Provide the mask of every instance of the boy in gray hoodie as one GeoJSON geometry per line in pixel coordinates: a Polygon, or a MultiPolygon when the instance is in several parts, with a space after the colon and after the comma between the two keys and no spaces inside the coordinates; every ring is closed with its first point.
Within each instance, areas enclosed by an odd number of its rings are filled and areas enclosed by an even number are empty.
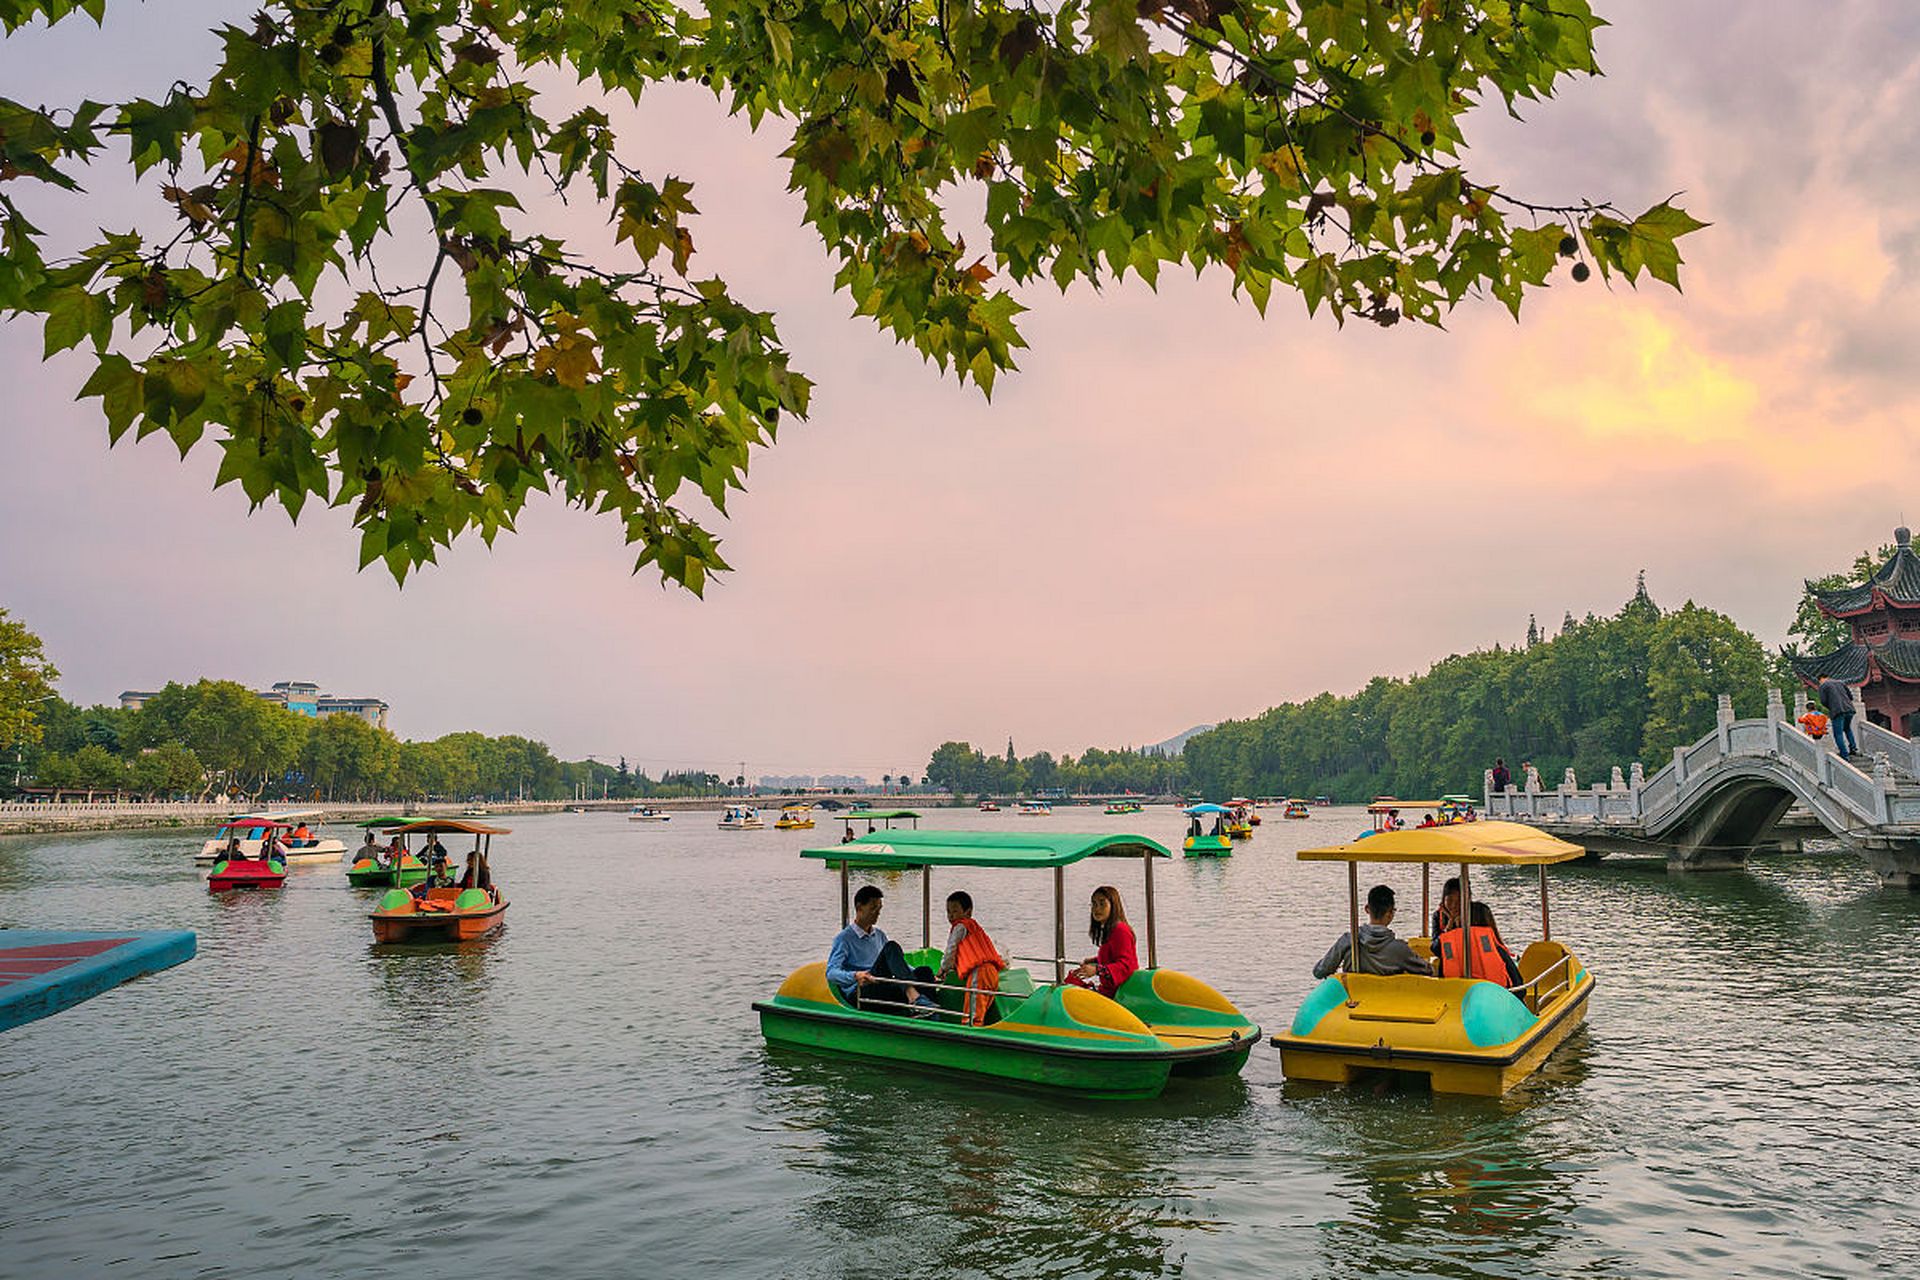
{"type": "Polygon", "coordinates": [[[1357,959],[1349,934],[1344,932],[1321,961],[1313,967],[1314,978],[1323,979],[1342,969],[1377,975],[1410,974],[1431,976],[1433,970],[1405,942],[1396,938],[1390,926],[1395,913],[1395,895],[1389,886],[1379,883],[1368,892],[1366,906],[1369,922],[1360,926],[1357,959]]]}

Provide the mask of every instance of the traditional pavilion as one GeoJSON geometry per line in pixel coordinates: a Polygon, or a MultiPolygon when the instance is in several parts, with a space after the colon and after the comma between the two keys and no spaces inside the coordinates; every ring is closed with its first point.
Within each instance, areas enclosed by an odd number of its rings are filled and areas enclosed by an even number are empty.
{"type": "Polygon", "coordinates": [[[1894,553],[1865,583],[1822,592],[1807,584],[1822,615],[1849,623],[1851,641],[1824,655],[1791,659],[1795,674],[1812,687],[1831,675],[1860,688],[1866,719],[1911,737],[1920,729],[1920,555],[1912,549],[1910,529],[1896,528],[1894,553]]]}

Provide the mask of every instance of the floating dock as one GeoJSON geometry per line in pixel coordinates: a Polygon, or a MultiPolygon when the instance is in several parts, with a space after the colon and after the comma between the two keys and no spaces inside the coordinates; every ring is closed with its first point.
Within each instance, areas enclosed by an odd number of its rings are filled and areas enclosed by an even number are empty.
{"type": "Polygon", "coordinates": [[[0,1032],[61,1011],[130,980],[183,963],[196,953],[196,935],[191,931],[62,931],[0,929],[0,1032]]]}

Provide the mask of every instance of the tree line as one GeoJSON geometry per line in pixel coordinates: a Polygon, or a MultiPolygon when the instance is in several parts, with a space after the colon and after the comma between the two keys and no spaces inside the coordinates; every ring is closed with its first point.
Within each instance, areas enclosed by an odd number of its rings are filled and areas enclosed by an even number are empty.
{"type": "Polygon", "coordinates": [[[1743,716],[1763,713],[1769,685],[1784,684],[1784,662],[1727,616],[1692,603],[1665,612],[1650,598],[1642,580],[1622,609],[1608,617],[1565,618],[1559,634],[1547,639],[1531,624],[1527,643],[1451,656],[1411,679],[1377,677],[1351,696],[1323,693],[1307,701],[1279,705],[1249,719],[1227,721],[1187,742],[1184,757],[1194,790],[1206,794],[1326,794],[1348,803],[1384,794],[1480,793],[1484,771],[1504,757],[1519,784],[1523,763],[1532,763],[1550,786],[1571,766],[1584,784],[1638,760],[1651,772],[1670,760],[1674,747],[1695,741],[1713,728],[1718,694],[1728,693],[1743,716]]]}
{"type": "Polygon", "coordinates": [[[260,801],[366,801],[473,798],[558,800],[584,795],[618,798],[661,798],[715,794],[726,784],[716,774],[672,770],[655,779],[620,762],[559,761],[544,743],[521,736],[457,732],[426,741],[404,740],[353,715],[306,716],[261,698],[241,683],[205,679],[190,685],[171,683],[137,711],[108,706],[81,707],[56,695],[38,695],[29,715],[16,723],[12,769],[0,776],[14,791],[84,790],[149,799],[211,800],[223,797],[260,801]]]}
{"type": "Polygon", "coordinates": [[[956,794],[1011,795],[1057,789],[1069,794],[1109,794],[1129,791],[1152,795],[1180,793],[1188,785],[1182,758],[1133,748],[1110,750],[1090,747],[1078,757],[1066,754],[1057,759],[1044,750],[1018,758],[1010,741],[1004,755],[990,755],[964,741],[947,741],[934,750],[924,774],[926,782],[956,794]]]}
{"type": "MultiPolygon", "coordinates": [[[[1647,593],[1643,575],[1630,599],[1612,616],[1567,617],[1551,638],[1531,619],[1524,643],[1449,656],[1412,678],[1376,677],[1351,695],[1324,693],[1196,734],[1179,755],[1092,748],[1078,756],[989,754],[961,740],[941,743],[925,770],[931,782],[959,794],[1022,794],[1057,788],[1071,794],[1131,791],[1222,799],[1234,795],[1326,795],[1343,802],[1359,802],[1380,794],[1479,793],[1485,770],[1504,757],[1519,783],[1523,764],[1532,763],[1550,786],[1571,766],[1584,783],[1641,760],[1651,772],[1713,727],[1719,693],[1728,693],[1740,715],[1762,714],[1769,687],[1793,687],[1788,656],[1840,642],[1846,625],[1819,616],[1808,591],[1784,649],[1773,653],[1726,615],[1691,602],[1663,611],[1647,593]]],[[[1865,577],[1890,551],[1863,555],[1845,572],[1814,579],[1811,587],[1827,589],[1865,577]]]]}

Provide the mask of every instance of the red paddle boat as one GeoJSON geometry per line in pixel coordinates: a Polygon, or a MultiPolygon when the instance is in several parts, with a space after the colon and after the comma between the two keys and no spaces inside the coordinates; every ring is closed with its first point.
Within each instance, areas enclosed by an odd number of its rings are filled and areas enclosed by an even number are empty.
{"type": "Polygon", "coordinates": [[[286,877],[285,847],[280,832],[293,830],[288,824],[272,822],[253,822],[249,826],[261,828],[259,858],[249,858],[241,851],[238,834],[230,837],[227,848],[220,853],[211,869],[207,883],[210,894],[238,889],[277,889],[284,884],[286,877]]]}

